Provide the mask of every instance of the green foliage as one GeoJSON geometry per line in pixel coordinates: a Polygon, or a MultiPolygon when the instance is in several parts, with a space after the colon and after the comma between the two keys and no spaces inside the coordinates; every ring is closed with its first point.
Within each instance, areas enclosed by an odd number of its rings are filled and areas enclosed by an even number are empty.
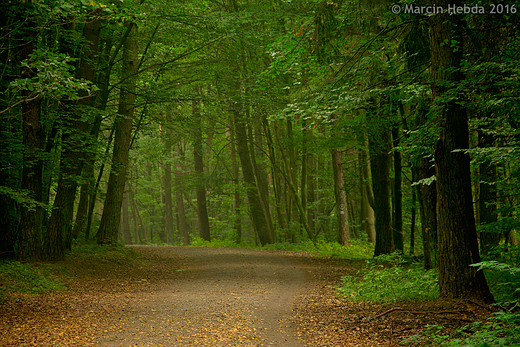
{"type": "MultiPolygon", "coordinates": [[[[471,265],[485,271],[488,282],[497,302],[503,307],[510,309],[516,308],[520,308],[520,303],[518,300],[520,297],[520,266],[495,260],[486,260],[479,263],[473,264],[471,265]]],[[[513,250],[518,254],[518,247],[513,250]]]]}
{"type": "Polygon", "coordinates": [[[15,293],[34,294],[42,294],[50,291],[66,289],[65,285],[54,275],[52,266],[48,264],[24,263],[16,261],[10,261],[0,264],[0,302],[5,300],[15,293]]]}
{"type": "Polygon", "coordinates": [[[71,72],[72,63],[76,60],[64,54],[41,49],[36,49],[30,56],[29,61],[24,61],[20,64],[26,68],[36,71],[36,75],[32,78],[17,79],[10,84],[15,93],[22,90],[26,90],[35,94],[33,96],[43,97],[48,97],[57,100],[65,97],[71,100],[75,100],[79,99],[78,91],[83,90],[90,92],[97,89],[87,82],[76,79],[71,72]]]}
{"type": "Polygon", "coordinates": [[[342,278],[342,283],[338,290],[348,299],[357,301],[394,302],[406,300],[434,300],[438,295],[438,276],[436,270],[425,271],[422,264],[413,262],[399,254],[395,253],[390,255],[384,255],[377,257],[372,260],[367,262],[366,266],[358,272],[357,276],[346,276],[342,278]]]}

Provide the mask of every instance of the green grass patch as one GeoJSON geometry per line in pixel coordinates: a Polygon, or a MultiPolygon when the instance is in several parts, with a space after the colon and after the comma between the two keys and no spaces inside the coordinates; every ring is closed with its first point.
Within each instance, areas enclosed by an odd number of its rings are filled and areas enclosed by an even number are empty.
{"type": "Polygon", "coordinates": [[[319,256],[344,258],[349,259],[368,259],[372,257],[374,249],[374,247],[371,243],[355,240],[351,240],[351,244],[347,247],[343,246],[336,242],[319,242],[314,245],[311,241],[307,241],[300,243],[291,243],[285,242],[281,243],[269,244],[262,247],[263,249],[308,252],[314,253],[319,256]]]}
{"type": "Polygon", "coordinates": [[[0,303],[11,297],[16,293],[31,294],[41,294],[55,290],[62,290],[66,289],[65,285],[56,275],[56,270],[54,266],[50,264],[32,263],[24,263],[16,261],[8,261],[0,264],[0,303]]]}
{"type": "Polygon", "coordinates": [[[238,244],[230,240],[221,240],[215,239],[211,241],[206,241],[200,238],[194,238],[190,246],[199,247],[216,247],[239,248],[253,248],[271,250],[280,250],[296,252],[309,252],[318,256],[333,257],[352,259],[368,259],[372,257],[374,251],[374,247],[371,243],[355,240],[351,240],[351,244],[346,247],[334,242],[319,242],[315,244],[309,241],[298,243],[281,242],[279,243],[267,244],[263,246],[259,246],[242,243],[238,244]]]}
{"type": "Polygon", "coordinates": [[[119,263],[138,260],[139,256],[137,252],[127,247],[125,247],[123,243],[118,243],[110,245],[99,245],[93,241],[89,242],[77,243],[73,245],[72,250],[68,255],[70,257],[78,257],[83,258],[86,260],[92,259],[93,260],[104,260],[119,263]]]}
{"type": "Polygon", "coordinates": [[[394,254],[377,257],[367,262],[364,268],[358,272],[355,276],[343,276],[341,285],[337,289],[349,300],[360,301],[383,302],[393,302],[409,300],[419,300],[423,301],[436,299],[438,296],[438,275],[436,270],[425,271],[422,264],[410,261],[399,254],[395,253],[394,254]]]}
{"type": "Polygon", "coordinates": [[[210,241],[207,241],[201,238],[197,237],[195,238],[194,238],[189,246],[198,247],[213,247],[236,248],[256,248],[254,247],[256,246],[243,243],[237,243],[231,240],[221,239],[214,239],[210,241]]]}

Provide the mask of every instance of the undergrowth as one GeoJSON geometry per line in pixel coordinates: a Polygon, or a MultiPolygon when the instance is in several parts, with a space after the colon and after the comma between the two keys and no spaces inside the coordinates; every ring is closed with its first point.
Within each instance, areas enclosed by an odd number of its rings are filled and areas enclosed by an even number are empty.
{"type": "Polygon", "coordinates": [[[196,238],[192,241],[191,246],[200,247],[217,247],[240,248],[256,248],[270,250],[280,250],[298,252],[309,252],[318,256],[343,258],[352,259],[367,259],[373,256],[374,247],[371,243],[355,240],[351,240],[350,245],[346,247],[334,242],[318,242],[314,244],[310,241],[298,243],[280,242],[282,243],[267,244],[263,246],[258,246],[242,243],[238,244],[230,240],[218,240],[206,241],[200,238],[196,238]]]}
{"type": "Polygon", "coordinates": [[[516,246],[507,248],[497,248],[485,257],[483,261],[472,265],[484,271],[488,283],[497,303],[495,304],[502,310],[493,314],[484,322],[475,322],[458,330],[452,336],[441,334],[442,326],[435,325],[429,326],[422,334],[413,336],[402,343],[407,344],[424,346],[463,347],[520,346],[520,248],[516,246]]]}
{"type": "Polygon", "coordinates": [[[80,243],[75,243],[72,248],[72,252],[69,253],[69,256],[84,258],[84,259],[103,260],[111,261],[117,263],[121,263],[138,259],[138,253],[127,247],[122,243],[118,243],[110,245],[98,245],[95,241],[84,242],[80,243]]]}
{"type": "MultiPolygon", "coordinates": [[[[70,275],[61,262],[50,263],[34,262],[5,261],[0,263],[0,303],[18,294],[42,294],[56,290],[66,290],[65,282],[70,275]]],[[[78,257],[85,261],[94,260],[103,260],[119,263],[138,260],[138,254],[134,251],[126,247],[122,244],[108,245],[101,246],[92,241],[91,242],[75,243],[67,257],[78,257]]]]}
{"type": "Polygon", "coordinates": [[[379,256],[367,261],[365,267],[354,276],[343,276],[341,285],[337,288],[348,300],[378,302],[394,302],[408,300],[432,300],[438,297],[438,278],[436,270],[425,271],[422,264],[415,262],[399,253],[395,253],[390,255],[385,255],[379,256]]]}
{"type": "Polygon", "coordinates": [[[55,270],[52,264],[30,263],[24,263],[16,261],[7,261],[0,264],[0,303],[11,297],[14,293],[31,294],[41,294],[55,290],[62,290],[67,289],[55,274],[55,270]]]}

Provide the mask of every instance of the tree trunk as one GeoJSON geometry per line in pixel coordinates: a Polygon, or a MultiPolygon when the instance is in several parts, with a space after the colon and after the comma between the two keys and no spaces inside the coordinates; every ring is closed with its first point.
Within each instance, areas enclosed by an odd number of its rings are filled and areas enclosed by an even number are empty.
{"type": "Polygon", "coordinates": [[[274,195],[276,213],[277,217],[278,229],[284,230],[288,227],[285,222],[282,207],[283,196],[282,191],[282,184],[280,176],[281,174],[277,168],[278,164],[277,161],[276,148],[274,143],[272,134],[268,119],[264,116],[262,120],[264,132],[266,136],[267,145],[269,153],[269,158],[271,165],[272,178],[274,195]]]}
{"type": "Polygon", "coordinates": [[[240,244],[242,240],[242,232],[241,213],[240,209],[241,201],[239,185],[239,168],[237,163],[237,159],[235,137],[233,126],[231,125],[228,130],[229,131],[230,153],[230,158],[232,169],[232,178],[234,193],[233,209],[234,213],[234,226],[236,234],[235,239],[236,244],[240,244]]]}
{"type": "Polygon", "coordinates": [[[185,245],[189,245],[190,243],[189,229],[187,221],[184,203],[183,196],[183,183],[182,163],[184,160],[184,153],[181,148],[177,143],[175,146],[175,152],[178,154],[179,158],[176,165],[174,178],[175,182],[176,194],[176,207],[177,211],[176,213],[179,236],[181,236],[185,245]]]}
{"type": "Polygon", "coordinates": [[[307,211],[307,215],[308,223],[314,235],[316,234],[315,225],[315,220],[316,216],[315,209],[313,207],[316,200],[315,193],[316,189],[315,170],[315,161],[312,155],[309,153],[306,158],[307,174],[307,197],[306,201],[307,211]]]}
{"type": "MultiPolygon", "coordinates": [[[[421,184],[417,187],[417,191],[419,203],[421,222],[424,257],[424,266],[426,270],[436,268],[438,263],[437,220],[437,197],[436,182],[435,180],[428,184],[421,184]]],[[[417,170],[417,180],[429,179],[435,175],[435,168],[427,156],[420,159],[419,166],[417,170]]]]}
{"type": "MultiPolygon", "coordinates": [[[[0,192],[0,234],[0,260],[15,258],[16,223],[17,203],[8,195],[0,192]]],[[[0,134],[2,134],[2,139],[0,142],[0,162],[4,163],[8,161],[12,162],[15,160],[19,162],[20,155],[15,159],[12,154],[12,146],[18,143],[16,133],[12,131],[15,122],[19,120],[9,119],[3,115],[0,118],[0,134]]],[[[8,67],[8,57],[13,53],[11,49],[7,49],[10,43],[9,29],[10,21],[8,18],[8,7],[2,7],[0,14],[0,47],[5,47],[0,52],[0,60],[4,69],[8,67]]],[[[13,174],[11,169],[6,165],[0,165],[0,186],[15,189],[18,183],[13,174]]],[[[2,72],[0,84],[1,88],[0,93],[7,96],[8,87],[14,76],[9,78],[2,72]]],[[[7,109],[8,103],[0,99],[0,110],[7,109]]]]}
{"type": "Polygon", "coordinates": [[[241,163],[245,189],[248,199],[250,212],[253,225],[255,232],[259,239],[262,245],[269,244],[274,242],[268,229],[265,215],[261,203],[257,188],[256,179],[254,175],[253,167],[250,156],[248,145],[247,132],[244,117],[240,110],[234,109],[233,112],[238,155],[241,163]]]}
{"type": "Polygon", "coordinates": [[[358,158],[359,163],[360,189],[361,203],[360,201],[361,209],[361,216],[362,226],[370,241],[374,246],[376,242],[375,223],[374,210],[369,202],[374,200],[370,183],[369,185],[370,175],[370,165],[366,153],[366,145],[364,139],[362,142],[364,147],[359,152],[358,158]]]}
{"type": "MultiPolygon", "coordinates": [[[[404,252],[403,237],[403,224],[402,201],[402,162],[400,150],[395,150],[393,153],[394,175],[393,198],[393,214],[392,223],[394,244],[397,251],[404,252]]],[[[392,126],[392,133],[393,147],[395,148],[399,146],[399,126],[392,126]]]]}
{"type": "MultiPolygon", "coordinates": [[[[267,173],[257,161],[257,155],[261,155],[257,151],[257,147],[263,148],[263,146],[260,139],[262,131],[257,129],[260,133],[254,134],[252,129],[251,122],[248,121],[249,145],[251,160],[256,178],[258,191],[263,211],[266,219],[269,237],[274,243],[276,239],[269,204],[269,191],[268,186],[267,173]]],[[[249,112],[246,111],[246,118],[250,119],[249,112]]]]}
{"type": "Polygon", "coordinates": [[[417,218],[416,217],[416,204],[417,200],[416,187],[412,187],[412,199],[411,214],[411,218],[410,239],[410,255],[413,255],[415,252],[415,240],[416,222],[417,218]]]}
{"type": "Polygon", "coordinates": [[[122,200],[126,177],[134,114],[135,100],[136,74],[138,65],[137,46],[137,27],[135,23],[127,20],[124,27],[131,28],[130,33],[124,45],[123,56],[123,69],[122,76],[126,79],[121,85],[119,105],[116,126],[111,170],[109,178],[107,192],[102,215],[101,221],[97,235],[97,240],[98,244],[111,243],[115,241],[117,234],[117,229],[120,218],[122,200]]]}
{"type": "MultiPolygon", "coordinates": [[[[197,211],[199,232],[199,237],[207,241],[211,240],[208,214],[207,207],[206,190],[204,180],[203,157],[202,120],[200,112],[200,101],[196,100],[193,100],[192,107],[192,113],[195,126],[193,127],[194,139],[194,160],[196,180],[197,211]]],[[[197,97],[199,96],[197,91],[197,97]]]]}
{"type": "Polygon", "coordinates": [[[344,186],[343,169],[343,159],[341,150],[337,149],[331,149],[333,173],[334,179],[335,196],[337,212],[338,234],[338,243],[344,246],[348,246],[350,237],[349,233],[348,216],[346,194],[344,186]]]}
{"type": "MultiPolygon", "coordinates": [[[[42,203],[43,183],[43,164],[41,156],[43,149],[43,133],[41,121],[41,97],[28,90],[22,90],[22,97],[22,120],[23,142],[24,149],[21,188],[29,193],[28,197],[37,203],[42,203]]],[[[41,233],[43,218],[43,208],[37,204],[32,207],[22,203],[20,213],[20,220],[18,236],[18,251],[17,258],[22,261],[29,258],[38,259],[41,255],[41,233]]],[[[21,62],[28,62],[35,48],[36,36],[37,31],[36,26],[32,18],[27,18],[23,33],[19,54],[21,62]]],[[[37,73],[28,67],[21,67],[21,78],[30,79],[37,73]]]]}
{"type": "MultiPolygon", "coordinates": [[[[460,69],[463,56],[462,20],[460,16],[446,13],[439,13],[431,17],[430,37],[431,57],[432,96],[441,127],[435,153],[435,159],[437,183],[437,195],[439,258],[439,280],[440,298],[471,298],[488,302],[493,302],[493,296],[489,290],[483,271],[478,271],[469,265],[480,261],[472,199],[469,155],[463,151],[469,146],[469,136],[467,110],[463,106],[461,93],[456,97],[451,96],[446,100],[447,89],[446,84],[460,82],[464,77],[460,69]]],[[[447,1],[442,1],[436,5],[448,7],[447,1]]],[[[455,1],[450,5],[461,6],[461,1],[455,1]]]]}
{"type": "Polygon", "coordinates": [[[372,188],[374,196],[374,201],[373,206],[375,218],[375,223],[376,239],[374,256],[391,253],[395,250],[391,226],[390,181],[390,135],[385,124],[385,120],[381,118],[376,118],[376,115],[370,113],[375,111],[371,110],[368,115],[369,121],[373,127],[371,135],[369,137],[370,166],[372,177],[372,188]]]}
{"type": "MultiPolygon", "coordinates": [[[[174,227],[173,212],[172,189],[171,185],[172,181],[171,168],[171,164],[167,159],[164,164],[164,197],[165,217],[166,243],[172,243],[174,236],[174,227]]],[[[167,151],[168,157],[171,153],[171,147],[167,145],[167,151]]]]}

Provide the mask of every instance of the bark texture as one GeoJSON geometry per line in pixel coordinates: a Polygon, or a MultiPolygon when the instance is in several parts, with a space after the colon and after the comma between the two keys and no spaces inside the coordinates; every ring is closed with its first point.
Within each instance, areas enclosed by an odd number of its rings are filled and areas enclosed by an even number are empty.
{"type": "MultiPolygon", "coordinates": [[[[455,94],[446,88],[446,82],[460,82],[464,77],[460,70],[461,62],[463,56],[462,21],[461,16],[438,13],[431,17],[430,37],[431,57],[432,97],[441,128],[435,151],[435,159],[437,182],[438,238],[439,256],[439,278],[440,296],[446,298],[472,298],[492,303],[493,298],[482,271],[478,271],[469,265],[480,261],[472,199],[469,155],[463,152],[469,145],[469,135],[467,111],[459,100],[464,96],[455,94]]],[[[447,0],[436,4],[448,7],[447,0]]],[[[459,0],[451,5],[462,5],[459,0]]]]}

